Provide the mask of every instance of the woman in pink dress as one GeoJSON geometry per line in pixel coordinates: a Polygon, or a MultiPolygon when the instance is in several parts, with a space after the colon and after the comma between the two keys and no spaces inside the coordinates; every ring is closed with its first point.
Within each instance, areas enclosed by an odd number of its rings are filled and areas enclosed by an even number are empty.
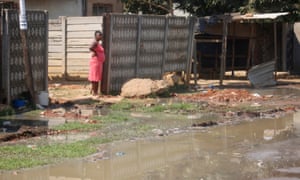
{"type": "Polygon", "coordinates": [[[91,90],[91,92],[95,97],[98,93],[99,81],[103,80],[102,79],[103,63],[105,60],[104,48],[102,46],[99,42],[101,39],[102,41],[102,32],[100,31],[96,31],[95,34],[95,40],[91,45],[89,49],[91,51],[90,68],[88,79],[91,83],[92,87],[91,90]]]}

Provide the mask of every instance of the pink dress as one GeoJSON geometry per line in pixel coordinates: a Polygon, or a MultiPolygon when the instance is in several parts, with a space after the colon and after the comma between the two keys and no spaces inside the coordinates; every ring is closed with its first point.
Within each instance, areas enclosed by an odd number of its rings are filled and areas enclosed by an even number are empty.
{"type": "Polygon", "coordinates": [[[103,63],[105,60],[104,48],[98,42],[97,45],[94,49],[95,53],[96,51],[96,56],[91,57],[90,62],[90,69],[89,73],[88,80],[92,82],[98,82],[102,80],[103,63]]]}

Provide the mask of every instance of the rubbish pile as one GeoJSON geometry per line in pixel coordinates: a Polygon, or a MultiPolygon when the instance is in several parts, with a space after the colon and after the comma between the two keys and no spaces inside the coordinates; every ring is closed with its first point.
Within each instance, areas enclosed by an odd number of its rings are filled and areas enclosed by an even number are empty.
{"type": "Polygon", "coordinates": [[[229,89],[219,90],[211,89],[209,90],[204,92],[191,94],[189,95],[177,95],[178,98],[183,100],[196,101],[208,101],[220,103],[238,103],[255,101],[259,100],[263,100],[269,97],[262,96],[256,93],[251,93],[244,89],[229,89]]]}

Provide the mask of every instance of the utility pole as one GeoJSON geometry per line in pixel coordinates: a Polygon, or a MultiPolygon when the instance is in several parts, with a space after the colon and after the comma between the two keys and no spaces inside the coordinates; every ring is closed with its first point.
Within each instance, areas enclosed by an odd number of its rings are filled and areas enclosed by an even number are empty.
{"type": "Polygon", "coordinates": [[[19,16],[20,33],[23,51],[23,60],[25,71],[25,78],[27,89],[29,90],[31,97],[31,101],[34,105],[35,107],[36,103],[36,100],[34,88],[33,79],[33,75],[32,71],[31,64],[28,51],[27,34],[27,24],[26,15],[25,0],[19,0],[20,13],[19,16]]]}

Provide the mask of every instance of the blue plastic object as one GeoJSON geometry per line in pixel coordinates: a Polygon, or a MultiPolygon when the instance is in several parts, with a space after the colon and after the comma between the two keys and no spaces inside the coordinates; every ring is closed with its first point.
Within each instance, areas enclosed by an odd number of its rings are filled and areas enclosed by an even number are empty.
{"type": "Polygon", "coordinates": [[[26,105],[26,104],[25,100],[17,99],[15,100],[13,100],[13,107],[17,109],[26,105]]]}

